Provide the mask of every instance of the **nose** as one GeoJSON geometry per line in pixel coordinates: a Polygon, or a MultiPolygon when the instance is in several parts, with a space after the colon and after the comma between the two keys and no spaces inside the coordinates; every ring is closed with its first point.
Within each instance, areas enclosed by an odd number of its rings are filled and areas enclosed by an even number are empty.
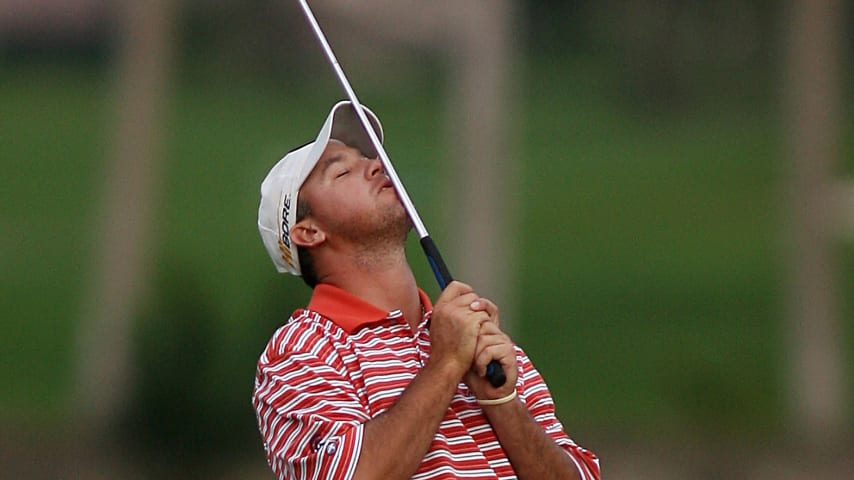
{"type": "Polygon", "coordinates": [[[383,166],[381,162],[378,157],[372,158],[364,157],[368,161],[367,174],[369,178],[373,178],[378,175],[383,175],[385,174],[383,166]]]}

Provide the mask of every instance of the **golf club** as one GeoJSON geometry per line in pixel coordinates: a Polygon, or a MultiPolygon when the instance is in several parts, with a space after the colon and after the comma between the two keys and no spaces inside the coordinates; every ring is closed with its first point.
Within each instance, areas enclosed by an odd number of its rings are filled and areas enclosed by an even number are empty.
{"type": "MultiPolygon", "coordinates": [[[[420,239],[420,243],[439,285],[442,290],[453,280],[448,269],[422,221],[395,170],[383,146],[370,123],[354,91],[346,77],[338,61],[306,0],[299,0],[302,9],[338,79],[377,152],[384,169],[391,181],[396,192],[420,239]]],[[[496,388],[502,386],[506,381],[506,376],[498,361],[493,360],[488,364],[486,376],[490,383],[496,388]]]]}

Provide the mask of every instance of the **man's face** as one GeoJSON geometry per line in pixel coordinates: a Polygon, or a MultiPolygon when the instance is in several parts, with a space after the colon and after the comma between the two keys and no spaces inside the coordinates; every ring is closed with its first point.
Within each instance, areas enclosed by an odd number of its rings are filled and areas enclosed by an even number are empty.
{"type": "Polygon", "coordinates": [[[385,174],[379,159],[368,159],[357,149],[336,140],[330,140],[324,152],[312,172],[303,184],[299,193],[301,201],[307,201],[311,210],[310,216],[322,225],[333,238],[337,237],[360,243],[366,243],[379,238],[404,239],[410,227],[409,220],[389,178],[385,174]]]}

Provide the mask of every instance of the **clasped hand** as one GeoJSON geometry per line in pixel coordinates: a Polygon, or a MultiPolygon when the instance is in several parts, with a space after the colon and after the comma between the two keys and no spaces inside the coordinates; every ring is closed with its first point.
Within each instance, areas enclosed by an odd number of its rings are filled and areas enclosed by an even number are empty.
{"type": "Polygon", "coordinates": [[[491,301],[476,294],[471,286],[455,281],[447,286],[438,299],[434,307],[430,328],[431,336],[431,361],[442,362],[448,366],[456,377],[463,380],[478,399],[489,399],[500,398],[512,392],[516,385],[517,367],[514,345],[510,337],[500,330],[498,307],[491,301]],[[506,383],[498,388],[493,387],[485,377],[487,365],[493,360],[498,360],[507,377],[506,383]]]}

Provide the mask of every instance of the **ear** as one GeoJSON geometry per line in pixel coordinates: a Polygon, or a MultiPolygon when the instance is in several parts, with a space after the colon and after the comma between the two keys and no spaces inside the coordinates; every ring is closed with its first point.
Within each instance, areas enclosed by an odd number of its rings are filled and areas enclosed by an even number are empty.
{"type": "Polygon", "coordinates": [[[308,248],[312,248],[322,244],[326,241],[325,232],[310,218],[306,218],[301,221],[296,223],[290,230],[290,239],[299,247],[308,248]]]}

